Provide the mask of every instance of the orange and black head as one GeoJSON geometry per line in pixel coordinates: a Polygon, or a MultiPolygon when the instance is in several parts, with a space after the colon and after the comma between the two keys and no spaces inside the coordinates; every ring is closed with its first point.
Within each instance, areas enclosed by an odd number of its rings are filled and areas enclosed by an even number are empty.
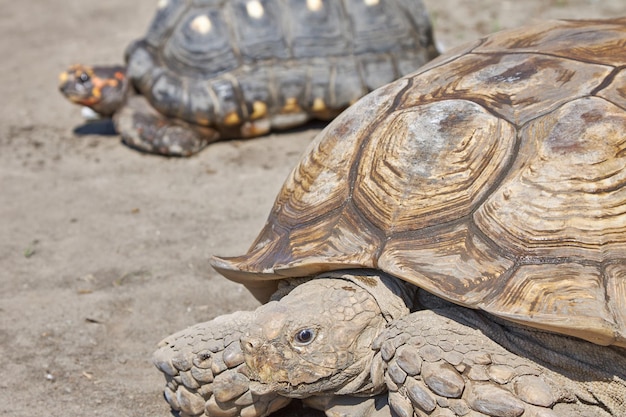
{"type": "Polygon", "coordinates": [[[110,116],[114,113],[121,107],[125,100],[128,88],[128,84],[125,72],[125,67],[119,66],[88,66],[80,65],[73,65],[59,75],[59,88],[62,94],[74,103],[89,107],[102,116],[110,116]]]}

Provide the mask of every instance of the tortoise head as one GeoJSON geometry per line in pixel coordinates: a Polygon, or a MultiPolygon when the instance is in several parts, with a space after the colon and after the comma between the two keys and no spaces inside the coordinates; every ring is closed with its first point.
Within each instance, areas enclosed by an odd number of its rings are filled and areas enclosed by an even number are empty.
{"type": "Polygon", "coordinates": [[[125,67],[119,66],[88,66],[77,64],[79,65],[73,65],[59,75],[59,88],[62,94],[72,102],[80,105],[87,106],[99,114],[106,117],[110,116],[120,108],[124,102],[128,88],[128,84],[125,67]]]}
{"type": "Polygon", "coordinates": [[[391,316],[408,314],[406,306],[402,309],[394,306],[405,305],[405,301],[393,285],[388,286],[380,277],[363,272],[356,274],[325,274],[298,285],[280,300],[267,303],[256,310],[253,320],[241,341],[241,346],[252,382],[251,390],[258,394],[270,392],[293,398],[303,398],[320,393],[368,395],[382,390],[383,381],[372,377],[371,372],[375,357],[371,345],[390,319],[388,304],[398,311],[391,316]]]}
{"type": "Polygon", "coordinates": [[[258,393],[273,392],[289,397],[304,398],[318,392],[335,392],[350,381],[368,372],[372,355],[371,343],[384,326],[385,322],[375,300],[370,294],[349,281],[334,279],[314,279],[298,286],[279,301],[274,301],[257,308],[253,322],[245,336],[241,340],[241,346],[253,381],[252,390],[258,393]]]}

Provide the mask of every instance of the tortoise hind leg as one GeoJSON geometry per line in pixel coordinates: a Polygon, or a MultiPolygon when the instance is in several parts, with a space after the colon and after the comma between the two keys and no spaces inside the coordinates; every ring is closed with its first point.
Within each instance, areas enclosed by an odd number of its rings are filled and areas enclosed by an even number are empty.
{"type": "Polygon", "coordinates": [[[120,110],[113,117],[116,128],[122,137],[123,142],[129,146],[144,152],[170,156],[189,156],[198,152],[210,143],[220,139],[218,132],[208,127],[196,126],[177,120],[169,119],[156,111],[143,96],[132,96],[120,110]]]}

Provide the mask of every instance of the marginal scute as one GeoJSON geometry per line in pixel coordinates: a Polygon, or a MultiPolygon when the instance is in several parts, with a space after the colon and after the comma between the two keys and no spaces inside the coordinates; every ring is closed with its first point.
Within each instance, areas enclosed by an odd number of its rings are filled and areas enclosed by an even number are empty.
{"type": "Polygon", "coordinates": [[[614,344],[616,340],[617,326],[614,316],[607,306],[603,278],[597,267],[580,265],[575,263],[545,264],[523,266],[513,275],[495,298],[480,307],[493,314],[531,326],[570,335],[603,345],[614,344]]]}
{"type": "MultiPolygon", "coordinates": [[[[284,265],[277,264],[275,269],[283,275],[291,274],[300,268],[320,271],[327,268],[320,268],[315,265],[327,264],[331,269],[340,269],[346,267],[374,267],[374,260],[372,255],[382,243],[378,236],[367,233],[365,225],[359,225],[360,221],[357,215],[347,208],[339,214],[321,218],[305,229],[297,229],[292,232],[289,242],[293,244],[287,248],[291,255],[289,259],[300,260],[284,265]],[[286,268],[293,272],[287,273],[286,268]],[[293,242],[300,242],[295,246],[293,242]]],[[[311,275],[308,273],[296,273],[297,276],[304,275],[311,275]]]]}
{"type": "MultiPolygon", "coordinates": [[[[309,276],[330,270],[363,267],[373,268],[375,260],[372,255],[381,244],[379,236],[366,233],[364,227],[355,227],[359,222],[358,215],[348,209],[326,215],[300,229],[293,229],[287,238],[275,239],[271,238],[258,242],[255,246],[256,252],[251,256],[214,260],[214,267],[231,279],[245,283],[258,277],[257,273],[247,271],[263,271],[262,275],[267,275],[267,279],[277,279],[284,277],[309,276]],[[273,254],[269,265],[267,254],[273,254]],[[285,246],[275,246],[280,244],[285,246]]],[[[267,233],[276,233],[273,229],[267,233]]]]}
{"type": "Polygon", "coordinates": [[[613,264],[606,266],[605,274],[607,283],[606,288],[609,307],[614,316],[616,321],[619,344],[626,347],[626,260],[623,260],[619,263],[613,264]]]}

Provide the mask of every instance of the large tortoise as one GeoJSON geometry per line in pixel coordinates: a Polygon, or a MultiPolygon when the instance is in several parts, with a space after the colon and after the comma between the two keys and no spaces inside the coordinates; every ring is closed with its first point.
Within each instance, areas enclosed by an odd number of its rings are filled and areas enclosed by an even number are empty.
{"type": "Polygon", "coordinates": [[[363,416],[626,416],[626,18],[611,20],[551,21],[495,34],[438,57],[418,72],[370,93],[332,122],[313,142],[280,191],[266,225],[245,256],[212,259],[213,266],[226,277],[244,284],[264,304],[253,312],[239,312],[191,327],[164,340],[154,359],[167,378],[166,398],[182,415],[263,416],[297,397],[330,416],[346,415],[363,416]]]}
{"type": "Polygon", "coordinates": [[[126,52],[127,67],[74,65],[60,75],[60,90],[70,101],[89,107],[103,116],[113,116],[114,124],[127,144],[144,151],[169,155],[191,155],[210,143],[221,138],[247,138],[265,134],[272,129],[283,129],[300,125],[313,118],[328,120],[369,91],[412,71],[437,55],[429,20],[421,0],[204,0],[200,1],[160,0],[158,11],[144,38],[131,44],[126,52]]]}

